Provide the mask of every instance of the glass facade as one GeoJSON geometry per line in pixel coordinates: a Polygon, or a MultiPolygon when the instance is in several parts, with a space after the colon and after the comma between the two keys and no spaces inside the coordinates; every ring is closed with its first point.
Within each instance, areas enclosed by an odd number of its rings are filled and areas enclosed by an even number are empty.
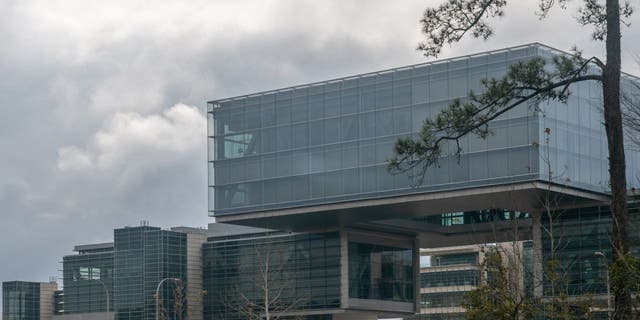
{"type": "Polygon", "coordinates": [[[505,209],[488,209],[486,210],[479,210],[460,212],[454,212],[437,215],[420,216],[411,219],[418,221],[422,221],[442,226],[450,226],[470,224],[481,223],[486,223],[519,219],[527,219],[531,216],[526,212],[517,211],[505,209]]]}
{"type": "Polygon", "coordinates": [[[534,292],[535,279],[534,274],[534,260],[533,241],[522,241],[522,253],[523,273],[523,277],[524,293],[527,298],[533,298],[534,292]]]}
{"type": "MultiPolygon", "coordinates": [[[[184,287],[187,282],[186,275],[187,235],[183,233],[164,230],[154,227],[142,226],[140,227],[128,227],[114,230],[114,265],[115,269],[114,294],[114,307],[117,320],[134,320],[155,319],[155,304],[154,295],[157,287],[161,280],[167,278],[179,278],[184,287]]],[[[165,282],[160,291],[160,300],[170,319],[174,319],[175,289],[173,282],[165,282]]],[[[187,308],[185,306],[182,311],[186,312],[187,308]]]]}
{"type": "Polygon", "coordinates": [[[409,248],[402,248],[349,241],[349,298],[385,300],[405,302],[414,302],[414,277],[413,250],[409,248]]]}
{"type": "Polygon", "coordinates": [[[66,314],[100,312],[113,311],[114,292],[113,288],[114,282],[114,254],[113,247],[108,250],[85,251],[81,251],[76,255],[71,255],[63,257],[63,274],[64,294],[62,297],[64,304],[63,312],[66,314]],[[109,305],[107,309],[107,293],[109,296],[109,305]]]}
{"type": "MultiPolygon", "coordinates": [[[[481,91],[481,79],[503,76],[509,65],[538,56],[549,57],[561,52],[535,44],[525,46],[289,88],[210,102],[208,106],[209,164],[209,210],[212,215],[221,215],[403,194],[535,180],[548,180],[550,167],[552,181],[602,192],[607,188],[606,146],[601,113],[601,90],[596,83],[581,83],[571,87],[572,95],[567,104],[543,103],[539,105],[522,105],[500,116],[491,123],[492,134],[485,140],[473,137],[461,139],[462,154],[460,158],[448,157],[441,159],[439,166],[429,169],[422,185],[415,188],[406,174],[393,176],[386,171],[386,160],[392,156],[392,146],[398,137],[416,134],[421,127],[423,119],[434,116],[456,98],[465,98],[469,90],[481,91]],[[550,129],[549,140],[544,133],[546,128],[550,129]]],[[[635,177],[640,169],[640,152],[628,151],[629,177],[635,177]]]]}
{"type": "Polygon", "coordinates": [[[392,147],[397,137],[415,134],[419,131],[423,119],[434,115],[454,99],[466,97],[468,90],[480,90],[480,79],[504,75],[509,64],[528,59],[538,54],[538,47],[532,46],[403,68],[212,102],[209,106],[209,159],[210,211],[216,215],[344,200],[372,198],[381,196],[511,181],[529,180],[537,177],[538,155],[531,142],[538,141],[538,118],[533,109],[526,106],[512,110],[493,123],[494,134],[486,140],[466,137],[462,142],[464,151],[459,162],[453,157],[441,159],[439,167],[429,171],[422,187],[415,189],[407,175],[390,175],[386,169],[386,160],[392,156],[392,147]]]}
{"type": "Polygon", "coordinates": [[[420,305],[424,308],[439,308],[456,307],[460,307],[463,301],[464,293],[455,291],[456,292],[438,292],[421,294],[420,305]]]}
{"type": "Polygon", "coordinates": [[[462,320],[466,319],[464,313],[454,312],[450,313],[446,313],[428,314],[418,314],[408,317],[403,318],[403,319],[408,320],[462,320]]]}
{"type": "MultiPolygon", "coordinates": [[[[609,207],[589,207],[558,211],[550,215],[542,214],[542,222],[547,230],[553,229],[553,237],[547,232],[542,232],[542,250],[545,279],[543,283],[543,291],[545,295],[550,295],[554,292],[575,295],[602,294],[606,293],[606,265],[611,262],[611,215],[609,207]],[[556,280],[553,284],[547,275],[556,274],[556,280]],[[606,260],[601,256],[594,254],[599,251],[606,256],[606,260]]],[[[631,222],[629,229],[629,234],[631,246],[631,252],[635,257],[640,257],[640,203],[630,202],[629,207],[631,222]]]]}
{"type": "Polygon", "coordinates": [[[443,319],[465,319],[462,313],[461,305],[465,294],[479,285],[483,281],[481,272],[479,246],[468,246],[466,247],[454,247],[438,249],[427,249],[420,254],[425,263],[421,266],[420,281],[420,297],[419,302],[421,310],[424,314],[417,315],[408,319],[438,320],[443,319]]]}
{"type": "Polygon", "coordinates": [[[427,272],[421,273],[420,278],[420,284],[421,288],[436,287],[459,286],[477,286],[480,282],[480,270],[455,270],[453,271],[427,272]]]}
{"type": "Polygon", "coordinates": [[[33,282],[13,281],[2,283],[2,304],[3,302],[2,317],[3,320],[40,320],[40,283],[33,282]]]}
{"type": "MultiPolygon", "coordinates": [[[[574,84],[570,87],[571,95],[567,104],[555,103],[541,103],[538,107],[540,111],[539,131],[540,135],[540,175],[543,180],[600,192],[609,191],[608,155],[608,148],[603,123],[602,88],[600,83],[593,81],[588,81],[574,84]],[[549,134],[544,134],[545,130],[549,130],[549,134]]],[[[640,180],[636,177],[640,176],[640,152],[638,148],[633,146],[627,146],[625,152],[626,158],[628,187],[640,188],[640,180]]],[[[638,83],[639,79],[623,74],[621,80],[621,88],[623,92],[633,92],[633,82],[638,83]]],[[[540,48],[540,56],[549,58],[559,53],[548,48],[540,48]]]]}
{"type": "Polygon", "coordinates": [[[458,253],[439,255],[435,255],[431,256],[431,267],[444,266],[467,265],[478,265],[479,263],[478,252],[466,252],[462,253],[458,253]]]}
{"type": "Polygon", "coordinates": [[[207,293],[204,299],[204,319],[245,319],[247,312],[260,312],[256,305],[264,306],[266,298],[272,313],[296,310],[322,310],[340,308],[340,261],[341,253],[339,232],[311,234],[261,234],[249,236],[222,238],[213,238],[203,245],[203,287],[207,293]]]}

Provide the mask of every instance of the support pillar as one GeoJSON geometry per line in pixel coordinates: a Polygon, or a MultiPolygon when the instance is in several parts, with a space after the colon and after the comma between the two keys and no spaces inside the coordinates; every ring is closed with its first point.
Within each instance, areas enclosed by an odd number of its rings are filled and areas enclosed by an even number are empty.
{"type": "Polygon", "coordinates": [[[531,232],[533,244],[533,291],[534,297],[542,297],[543,293],[543,278],[542,245],[542,236],[541,219],[542,211],[532,211],[532,219],[531,232]]]}

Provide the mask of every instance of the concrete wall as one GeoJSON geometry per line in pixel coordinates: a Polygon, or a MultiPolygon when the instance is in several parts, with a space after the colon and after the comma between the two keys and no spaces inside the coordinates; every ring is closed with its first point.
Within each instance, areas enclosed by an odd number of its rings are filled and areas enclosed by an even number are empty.
{"type": "Polygon", "coordinates": [[[203,313],[202,294],[203,290],[202,281],[203,277],[202,252],[202,245],[206,240],[207,236],[205,234],[197,233],[187,233],[187,280],[186,295],[188,306],[187,314],[189,319],[195,320],[199,320],[203,319],[203,313]]]}
{"type": "Polygon", "coordinates": [[[40,283],[40,320],[51,320],[54,314],[54,295],[56,290],[58,290],[58,284],[55,282],[48,283],[40,283]]]}
{"type": "Polygon", "coordinates": [[[377,320],[378,316],[374,313],[360,312],[347,312],[345,313],[339,313],[335,314],[332,316],[332,320],[377,320]]]}

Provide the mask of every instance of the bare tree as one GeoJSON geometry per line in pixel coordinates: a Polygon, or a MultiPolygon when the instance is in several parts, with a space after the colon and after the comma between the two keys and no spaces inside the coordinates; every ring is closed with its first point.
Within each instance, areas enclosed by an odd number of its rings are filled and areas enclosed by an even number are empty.
{"type": "MultiPolygon", "coordinates": [[[[482,285],[465,296],[464,306],[467,310],[466,319],[591,319],[594,312],[607,310],[608,304],[602,297],[602,287],[598,287],[604,282],[608,268],[594,267],[594,263],[600,265],[600,257],[594,254],[598,249],[570,257],[566,256],[570,245],[575,245],[576,238],[575,229],[575,217],[569,216],[573,212],[561,208],[560,204],[565,200],[561,194],[554,194],[549,188],[539,198],[540,211],[535,214],[545,219],[539,227],[545,240],[545,259],[540,256],[529,261],[525,258],[524,249],[514,240],[510,246],[501,245],[484,247],[485,259],[481,265],[484,271],[482,285]],[[584,282],[581,278],[577,284],[575,270],[587,261],[591,261],[590,268],[606,272],[600,280],[593,283],[584,282]],[[533,288],[544,289],[544,293],[537,294],[521,289],[520,277],[528,278],[533,288]],[[538,274],[531,264],[529,269],[523,266],[534,261],[544,267],[538,274]],[[563,221],[568,221],[569,235],[563,221]],[[572,286],[579,285],[578,294],[572,286]]],[[[550,130],[545,130],[545,142],[541,151],[541,159],[547,168],[547,180],[562,183],[562,173],[552,172],[549,146],[550,130]]],[[[632,291],[638,292],[640,280],[640,263],[635,259],[629,261],[627,281],[632,291]]],[[[518,239],[517,220],[513,220],[512,239],[518,239]]],[[[636,302],[633,306],[634,312],[630,316],[637,317],[640,296],[636,295],[636,302]]],[[[600,228],[599,223],[592,222],[591,228],[600,228]]],[[[632,215],[632,219],[639,219],[639,215],[632,215]]],[[[638,221],[634,221],[631,228],[637,226],[638,221]]],[[[600,238],[610,242],[610,237],[600,238]]],[[[631,210],[637,210],[633,205],[631,210]]],[[[599,237],[597,232],[593,236],[599,237]]]]}
{"type": "Polygon", "coordinates": [[[233,289],[231,294],[227,294],[223,297],[226,307],[234,312],[243,319],[250,320],[259,320],[302,319],[298,310],[310,301],[308,297],[295,291],[295,270],[291,269],[294,265],[291,261],[295,252],[285,245],[280,245],[269,240],[261,244],[256,246],[252,264],[244,264],[240,271],[241,277],[248,281],[240,284],[233,289]]]}
{"type": "Polygon", "coordinates": [[[628,83],[628,89],[624,91],[622,97],[621,96],[623,107],[623,116],[622,120],[626,131],[626,136],[635,148],[640,149],[640,84],[634,82],[628,83]]]}
{"type": "MultiPolygon", "coordinates": [[[[480,285],[475,289],[465,294],[462,305],[466,309],[465,318],[471,320],[496,319],[501,320],[542,319],[558,320],[563,319],[589,319],[592,311],[596,304],[591,295],[573,296],[570,291],[570,280],[569,273],[572,268],[579,263],[581,258],[577,258],[567,264],[558,259],[556,251],[561,252],[567,244],[562,241],[562,235],[557,232],[547,234],[549,245],[549,253],[541,274],[536,274],[533,269],[533,260],[531,256],[534,252],[525,252],[524,243],[516,240],[510,242],[483,245],[481,251],[484,257],[480,266],[482,271],[480,285]],[[544,287],[549,291],[549,295],[539,296],[534,293],[535,287],[544,287]]],[[[518,228],[515,220],[513,231],[514,235],[513,239],[517,239],[518,228]]],[[[548,220],[548,226],[552,226],[554,221],[548,220]]],[[[558,211],[548,214],[553,217],[558,211]]],[[[546,232],[552,229],[546,228],[546,232]]]]}
{"type": "MultiPolygon", "coordinates": [[[[537,58],[511,66],[503,78],[483,81],[484,93],[477,95],[471,92],[467,102],[455,101],[434,119],[427,119],[417,139],[403,138],[397,141],[394,149],[396,156],[389,161],[390,172],[405,172],[417,168],[420,176],[426,168],[435,164],[447,152],[446,144],[452,142],[458,144],[456,154],[460,154],[459,140],[470,133],[485,139],[489,133],[489,122],[522,103],[542,101],[567,102],[570,84],[586,81],[599,81],[602,85],[604,104],[604,123],[608,146],[609,169],[612,200],[610,204],[613,218],[612,251],[614,269],[622,271],[610,277],[615,299],[614,319],[628,319],[631,312],[631,292],[622,270],[628,266],[631,258],[629,248],[626,168],[620,99],[621,35],[620,24],[631,15],[633,10],[627,1],[620,5],[620,0],[607,0],[602,3],[597,0],[583,0],[583,5],[579,9],[576,16],[578,24],[594,26],[592,38],[597,41],[605,41],[606,57],[604,61],[596,57],[584,58],[577,49],[572,57],[559,56],[553,59],[554,68],[547,68],[545,59],[537,58]]],[[[503,16],[507,0],[449,0],[437,7],[426,9],[421,20],[426,39],[418,48],[427,56],[438,56],[443,45],[457,42],[469,32],[473,37],[486,39],[492,35],[493,30],[486,18],[503,16]]],[[[555,5],[566,8],[567,0],[540,0],[537,13],[544,18],[555,5]]]]}
{"type": "Polygon", "coordinates": [[[509,248],[503,244],[497,244],[490,246],[483,246],[481,250],[484,258],[481,264],[481,283],[477,288],[465,294],[462,305],[466,310],[465,317],[470,320],[491,319],[502,320],[531,318],[533,313],[531,300],[527,297],[521,280],[523,275],[523,268],[521,251],[518,243],[514,242],[509,248]]]}
{"type": "Polygon", "coordinates": [[[167,320],[171,319],[174,320],[179,320],[188,319],[188,316],[186,314],[187,300],[185,288],[183,281],[171,281],[171,293],[167,300],[171,301],[171,308],[168,308],[164,303],[164,299],[158,296],[154,295],[154,299],[158,300],[157,302],[159,314],[159,318],[167,320]]]}

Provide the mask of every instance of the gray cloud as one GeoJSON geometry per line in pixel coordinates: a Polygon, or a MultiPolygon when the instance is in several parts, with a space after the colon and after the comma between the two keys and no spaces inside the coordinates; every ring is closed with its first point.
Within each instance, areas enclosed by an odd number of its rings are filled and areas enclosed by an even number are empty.
{"type": "MultiPolygon", "coordinates": [[[[32,1],[1,1],[0,40],[4,48],[0,60],[0,104],[0,148],[4,151],[0,161],[0,243],[0,280],[21,279],[42,281],[58,273],[60,256],[70,253],[72,245],[111,240],[113,228],[134,224],[143,219],[162,227],[178,225],[204,225],[211,220],[206,215],[206,156],[204,130],[204,103],[208,100],[417,63],[425,61],[414,49],[420,38],[418,21],[424,7],[432,2],[415,0],[392,3],[388,1],[225,1],[154,2],[154,7],[143,1],[32,1]]],[[[443,58],[532,42],[542,42],[565,50],[577,44],[588,54],[602,54],[602,43],[593,43],[571,17],[571,11],[557,10],[542,23],[531,13],[535,0],[513,1],[504,18],[495,22],[496,36],[488,41],[469,39],[444,50],[443,58]]],[[[640,53],[639,44],[627,40],[639,37],[635,15],[632,29],[624,30],[624,69],[639,73],[632,54],[640,53]]]]}

